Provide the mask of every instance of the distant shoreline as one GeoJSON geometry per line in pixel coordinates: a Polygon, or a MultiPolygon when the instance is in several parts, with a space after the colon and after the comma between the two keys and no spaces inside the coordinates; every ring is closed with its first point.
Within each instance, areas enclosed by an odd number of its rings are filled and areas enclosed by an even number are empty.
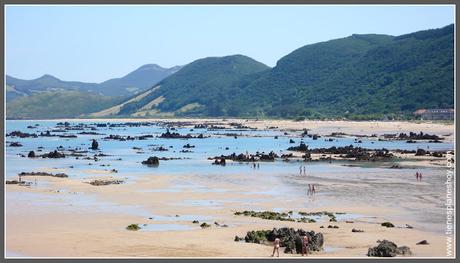
{"type": "Polygon", "coordinates": [[[219,121],[237,120],[250,121],[286,121],[299,123],[306,122],[356,122],[360,123],[367,122],[377,122],[390,123],[394,122],[411,123],[423,123],[446,124],[453,124],[456,122],[453,120],[381,120],[377,119],[373,120],[335,119],[312,119],[298,120],[292,119],[270,118],[262,118],[250,117],[246,118],[238,117],[228,117],[230,118],[222,117],[153,117],[149,118],[123,117],[97,117],[93,118],[89,117],[82,118],[43,118],[33,119],[11,118],[6,118],[3,120],[10,121],[73,121],[110,120],[133,121],[137,121],[168,120],[192,120],[219,121]]]}

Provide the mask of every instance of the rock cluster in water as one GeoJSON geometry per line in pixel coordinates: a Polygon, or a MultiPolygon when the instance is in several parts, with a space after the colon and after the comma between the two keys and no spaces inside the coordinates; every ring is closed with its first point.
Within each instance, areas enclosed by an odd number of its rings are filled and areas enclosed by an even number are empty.
{"type": "Polygon", "coordinates": [[[193,136],[190,134],[182,135],[178,133],[174,132],[170,132],[168,128],[167,131],[159,136],[160,138],[173,139],[183,139],[200,138],[200,139],[204,138],[203,134],[199,134],[198,136],[193,136]]]}
{"type": "Polygon", "coordinates": [[[241,153],[237,155],[236,153],[233,153],[229,155],[225,155],[217,156],[213,158],[208,158],[211,159],[217,160],[225,159],[234,161],[239,162],[246,162],[267,161],[275,161],[275,158],[280,158],[277,154],[272,151],[267,154],[263,152],[257,152],[254,154],[245,154],[241,153]]]}
{"type": "Polygon", "coordinates": [[[57,151],[58,150],[55,150],[46,154],[44,154],[40,157],[45,158],[65,158],[65,154],[57,151]]]}
{"type": "Polygon", "coordinates": [[[322,233],[316,233],[313,231],[306,231],[302,229],[295,230],[294,228],[289,228],[285,227],[280,229],[275,228],[272,230],[268,230],[248,231],[244,239],[246,243],[254,243],[263,244],[267,242],[267,241],[272,242],[277,238],[281,239],[280,240],[280,247],[284,247],[284,253],[295,253],[299,254],[302,250],[302,236],[308,236],[310,241],[308,246],[311,251],[321,251],[324,243],[324,238],[322,233]]]}

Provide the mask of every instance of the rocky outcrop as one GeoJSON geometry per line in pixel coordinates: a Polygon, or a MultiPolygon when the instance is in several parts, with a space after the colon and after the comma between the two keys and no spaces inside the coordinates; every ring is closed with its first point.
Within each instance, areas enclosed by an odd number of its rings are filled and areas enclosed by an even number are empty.
{"type": "Polygon", "coordinates": [[[40,157],[45,158],[65,158],[65,154],[63,153],[61,153],[56,150],[55,151],[47,153],[48,154],[44,154],[40,157]]]}
{"type": "Polygon", "coordinates": [[[24,133],[20,131],[14,131],[8,134],[6,134],[6,137],[13,137],[26,138],[30,137],[35,138],[39,137],[35,134],[31,133],[24,133]]]}
{"type": "Polygon", "coordinates": [[[23,145],[21,143],[17,142],[12,142],[12,144],[11,142],[9,146],[12,147],[22,147],[23,145]]]}
{"type": "Polygon", "coordinates": [[[152,166],[158,166],[159,164],[159,158],[155,156],[151,157],[150,157],[146,160],[141,162],[143,163],[141,164],[152,166]]]}
{"type": "Polygon", "coordinates": [[[428,245],[429,244],[427,240],[423,240],[421,241],[416,243],[416,245],[428,245]]]}
{"type": "Polygon", "coordinates": [[[211,164],[216,165],[220,165],[224,166],[226,165],[226,161],[225,158],[218,158],[211,164]]]}
{"type": "Polygon", "coordinates": [[[377,241],[378,245],[378,246],[371,248],[368,249],[368,251],[367,256],[372,257],[394,257],[398,255],[406,256],[412,254],[409,247],[405,246],[399,247],[394,243],[390,241],[386,240],[382,240],[384,241],[377,241]]]}
{"type": "Polygon", "coordinates": [[[22,172],[18,175],[21,176],[47,176],[51,177],[66,178],[68,177],[68,175],[64,173],[59,173],[55,174],[43,172],[22,172]]]}
{"type": "Polygon", "coordinates": [[[98,150],[98,146],[99,146],[98,142],[94,139],[92,141],[91,149],[94,150],[98,150]]]}
{"type": "Polygon", "coordinates": [[[293,151],[297,151],[304,152],[308,151],[308,147],[305,143],[301,141],[299,146],[296,146],[290,147],[286,150],[293,151]]]}
{"type": "Polygon", "coordinates": [[[386,226],[384,227],[390,228],[394,227],[394,223],[393,225],[391,222],[385,222],[380,224],[382,225],[380,226],[386,226]]]}
{"type": "Polygon", "coordinates": [[[277,154],[272,151],[267,154],[263,152],[262,153],[258,152],[254,154],[245,154],[241,153],[237,155],[236,153],[233,153],[229,155],[225,155],[217,156],[213,158],[209,158],[209,159],[213,160],[220,159],[218,160],[225,159],[230,160],[238,162],[246,162],[267,161],[275,161],[275,157],[276,158],[280,157],[277,154]]]}
{"type": "Polygon", "coordinates": [[[105,179],[103,180],[97,179],[90,182],[88,183],[94,186],[102,186],[114,184],[121,184],[125,182],[123,180],[111,179],[105,179]]]}
{"type": "Polygon", "coordinates": [[[420,133],[410,132],[409,133],[409,134],[404,133],[400,133],[395,139],[400,140],[428,140],[437,141],[442,140],[444,139],[436,135],[432,135],[421,132],[420,133]]]}
{"type": "Polygon", "coordinates": [[[308,236],[310,241],[309,246],[310,251],[321,251],[324,243],[324,238],[322,233],[316,233],[313,231],[306,231],[302,229],[294,230],[296,229],[284,227],[279,229],[275,228],[272,230],[265,230],[251,231],[247,232],[245,238],[245,242],[250,243],[254,243],[263,244],[269,242],[273,242],[276,238],[280,238],[280,247],[284,247],[284,253],[301,253],[302,243],[302,236],[308,236]]]}
{"type": "Polygon", "coordinates": [[[311,153],[316,154],[331,154],[338,155],[343,158],[352,159],[359,161],[386,161],[391,159],[395,156],[385,148],[379,149],[368,149],[360,147],[355,147],[352,145],[340,147],[333,146],[329,148],[320,148],[312,149],[308,150],[308,147],[302,146],[302,142],[300,147],[291,147],[287,150],[305,151],[307,155],[311,153]]]}
{"type": "Polygon", "coordinates": [[[203,134],[201,134],[197,136],[193,136],[190,134],[182,135],[178,133],[174,132],[170,132],[168,128],[167,131],[159,136],[159,138],[174,139],[182,139],[199,138],[204,138],[203,134]]]}

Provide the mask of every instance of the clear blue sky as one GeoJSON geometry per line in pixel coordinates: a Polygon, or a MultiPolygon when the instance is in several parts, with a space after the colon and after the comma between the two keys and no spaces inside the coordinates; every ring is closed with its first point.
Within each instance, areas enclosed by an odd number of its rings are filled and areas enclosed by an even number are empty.
{"type": "Polygon", "coordinates": [[[6,73],[15,77],[27,79],[37,78],[44,74],[51,74],[64,80],[75,80],[91,82],[99,82],[115,77],[120,77],[144,64],[155,63],[165,67],[183,65],[202,57],[244,54],[273,67],[277,60],[303,45],[349,36],[354,33],[373,33],[398,35],[426,29],[442,27],[455,22],[455,6],[342,6],[282,5],[262,6],[258,5],[194,6],[163,5],[123,6],[17,6],[6,6],[6,73]]]}

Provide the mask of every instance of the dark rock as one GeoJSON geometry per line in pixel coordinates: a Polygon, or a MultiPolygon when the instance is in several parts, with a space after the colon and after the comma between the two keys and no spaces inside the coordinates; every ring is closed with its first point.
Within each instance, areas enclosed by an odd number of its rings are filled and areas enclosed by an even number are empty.
{"type": "Polygon", "coordinates": [[[427,245],[430,244],[426,241],[428,240],[423,240],[421,241],[416,243],[416,245],[427,245]]]}
{"type": "Polygon", "coordinates": [[[35,134],[24,133],[19,131],[14,131],[8,134],[6,134],[6,137],[13,137],[26,138],[31,137],[35,138],[39,137],[35,134]]]}
{"type": "Polygon", "coordinates": [[[422,156],[426,155],[427,152],[423,149],[417,149],[417,152],[416,150],[415,156],[422,156]]]}
{"type": "Polygon", "coordinates": [[[42,158],[65,158],[65,154],[61,153],[56,150],[55,151],[42,155],[42,158]]]}
{"type": "Polygon", "coordinates": [[[22,147],[23,145],[21,143],[17,142],[13,142],[8,146],[13,147],[22,147]]]}
{"type": "Polygon", "coordinates": [[[380,244],[378,246],[371,248],[368,249],[368,251],[367,256],[374,257],[394,257],[398,255],[411,255],[411,253],[410,248],[406,246],[399,247],[398,248],[396,244],[392,242],[387,240],[382,240],[384,241],[378,241],[376,242],[380,244]]]}
{"type": "Polygon", "coordinates": [[[98,146],[98,142],[94,139],[92,141],[91,149],[93,150],[97,150],[99,145],[98,146]]]}
{"type": "Polygon", "coordinates": [[[353,232],[364,232],[364,230],[357,229],[353,228],[352,231],[353,232]]]}
{"type": "Polygon", "coordinates": [[[141,229],[138,224],[132,224],[126,227],[127,230],[136,231],[141,229]]]}
{"type": "Polygon", "coordinates": [[[155,156],[151,157],[149,157],[146,161],[142,161],[142,164],[152,166],[159,166],[159,158],[155,156]]]}
{"type": "Polygon", "coordinates": [[[220,165],[224,166],[226,165],[226,161],[225,158],[221,158],[219,159],[215,159],[215,161],[211,164],[216,165],[220,165]]]}
{"type": "Polygon", "coordinates": [[[302,229],[296,230],[292,228],[282,228],[278,229],[274,228],[273,230],[267,230],[249,231],[245,237],[245,241],[249,243],[255,243],[262,244],[268,242],[273,242],[276,238],[280,238],[280,246],[285,248],[284,253],[301,253],[302,241],[303,236],[308,236],[310,241],[309,246],[310,251],[319,251],[322,249],[324,242],[324,238],[322,233],[316,233],[313,231],[308,232],[302,229]]]}
{"type": "Polygon", "coordinates": [[[299,146],[290,147],[286,150],[293,151],[297,151],[304,152],[308,151],[308,146],[302,141],[301,141],[299,146]]]}
{"type": "Polygon", "coordinates": [[[200,227],[203,228],[208,228],[212,226],[210,225],[205,222],[201,224],[200,227]]]}
{"type": "Polygon", "coordinates": [[[35,153],[34,151],[30,151],[28,154],[29,159],[30,158],[34,158],[35,156],[36,158],[35,153]]]}
{"type": "Polygon", "coordinates": [[[62,178],[67,178],[68,176],[67,174],[63,173],[59,173],[55,174],[43,172],[22,172],[18,175],[21,176],[46,176],[62,178]]]}
{"type": "Polygon", "coordinates": [[[289,142],[290,143],[292,144],[296,142],[292,139],[290,139],[289,142]]]}
{"type": "Polygon", "coordinates": [[[395,226],[390,222],[385,222],[380,225],[382,226],[386,226],[384,227],[391,228],[395,226]]]}

